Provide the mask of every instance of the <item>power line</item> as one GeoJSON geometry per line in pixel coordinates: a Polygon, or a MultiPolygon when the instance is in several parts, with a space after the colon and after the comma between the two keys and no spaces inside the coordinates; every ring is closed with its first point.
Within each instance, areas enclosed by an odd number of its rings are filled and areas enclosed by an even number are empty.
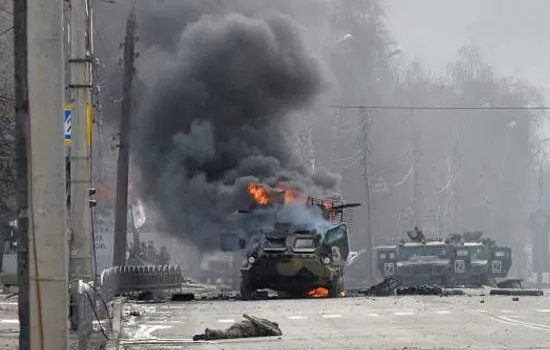
{"type": "Polygon", "coordinates": [[[382,110],[550,110],[550,106],[519,107],[507,107],[503,106],[491,107],[481,107],[483,106],[475,107],[452,107],[418,106],[376,106],[344,105],[329,105],[329,108],[338,109],[356,109],[371,110],[375,109],[382,110]]]}

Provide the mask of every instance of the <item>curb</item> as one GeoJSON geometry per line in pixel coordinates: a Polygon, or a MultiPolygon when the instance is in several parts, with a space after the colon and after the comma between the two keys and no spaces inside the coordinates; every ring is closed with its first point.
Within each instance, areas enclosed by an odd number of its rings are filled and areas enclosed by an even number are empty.
{"type": "Polygon", "coordinates": [[[112,333],[110,339],[107,343],[105,347],[106,350],[118,350],[121,337],[122,325],[122,317],[124,304],[128,301],[124,297],[113,299],[110,303],[109,302],[112,312],[112,333]]]}

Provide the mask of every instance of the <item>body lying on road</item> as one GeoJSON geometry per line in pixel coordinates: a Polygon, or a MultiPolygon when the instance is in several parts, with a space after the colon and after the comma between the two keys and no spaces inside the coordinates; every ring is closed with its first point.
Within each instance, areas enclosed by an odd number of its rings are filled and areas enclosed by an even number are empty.
{"type": "Polygon", "coordinates": [[[204,340],[213,340],[230,339],[255,337],[282,336],[282,332],[278,324],[263,318],[253,317],[243,313],[245,320],[235,323],[225,330],[218,330],[206,328],[204,334],[198,334],[193,337],[193,341],[204,340]]]}

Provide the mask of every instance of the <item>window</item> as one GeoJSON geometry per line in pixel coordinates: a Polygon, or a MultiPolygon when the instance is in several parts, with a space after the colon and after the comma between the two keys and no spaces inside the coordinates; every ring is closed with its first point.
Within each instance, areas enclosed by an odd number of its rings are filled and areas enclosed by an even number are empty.
{"type": "Polygon", "coordinates": [[[315,247],[315,242],[313,238],[297,238],[294,243],[294,248],[299,249],[314,249],[315,247]]]}
{"type": "Polygon", "coordinates": [[[460,249],[462,250],[457,250],[457,256],[460,257],[464,257],[469,255],[468,252],[468,250],[464,249],[460,249]]]}
{"type": "Polygon", "coordinates": [[[264,243],[264,248],[268,248],[266,249],[273,248],[285,248],[286,246],[286,241],[283,237],[283,239],[266,239],[264,243]]]}
{"type": "Polygon", "coordinates": [[[344,226],[339,226],[337,227],[332,229],[327,232],[325,239],[325,245],[331,246],[336,245],[346,244],[347,246],[347,236],[346,227],[344,226]]]}

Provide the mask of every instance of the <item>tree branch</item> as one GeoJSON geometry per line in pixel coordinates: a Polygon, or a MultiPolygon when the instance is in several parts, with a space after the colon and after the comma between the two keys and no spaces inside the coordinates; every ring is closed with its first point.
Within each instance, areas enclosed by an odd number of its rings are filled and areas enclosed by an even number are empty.
{"type": "Polygon", "coordinates": [[[4,30],[0,31],[0,36],[6,34],[11,31],[14,30],[14,26],[11,27],[4,30]]]}

